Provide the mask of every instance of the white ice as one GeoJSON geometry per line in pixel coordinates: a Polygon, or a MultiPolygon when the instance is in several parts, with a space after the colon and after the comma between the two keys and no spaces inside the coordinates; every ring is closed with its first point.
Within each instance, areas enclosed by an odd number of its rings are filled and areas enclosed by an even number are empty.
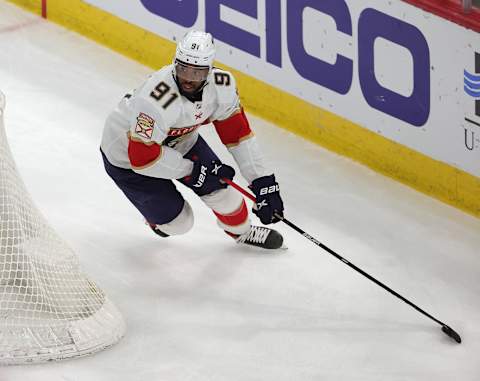
{"type": "MultiPolygon", "coordinates": [[[[440,331],[440,326],[375,285],[286,226],[276,225],[285,237],[290,250],[271,254],[237,245],[217,228],[212,213],[188,191],[183,192],[194,208],[196,221],[193,230],[185,236],[163,239],[152,235],[140,216],[104,172],[98,148],[105,116],[125,92],[141,83],[151,70],[76,34],[1,1],[0,6],[0,87],[7,95],[6,127],[10,145],[22,176],[36,204],[59,234],[76,250],[85,271],[100,284],[123,313],[129,326],[126,336],[118,345],[91,357],[41,365],[0,368],[0,381],[62,380],[261,381],[351,381],[450,380],[472,381],[480,379],[480,220],[444,204],[250,115],[252,124],[281,185],[287,218],[327,245],[461,333],[464,343],[457,345],[440,331]]],[[[210,127],[204,127],[203,134],[225,161],[233,162],[210,127]]]]}

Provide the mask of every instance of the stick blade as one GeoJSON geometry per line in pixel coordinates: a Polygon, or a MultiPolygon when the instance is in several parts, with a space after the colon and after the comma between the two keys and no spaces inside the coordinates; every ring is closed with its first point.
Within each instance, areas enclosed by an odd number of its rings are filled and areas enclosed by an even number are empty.
{"type": "Polygon", "coordinates": [[[448,336],[460,344],[462,341],[462,340],[459,334],[450,327],[447,325],[443,325],[442,327],[442,331],[448,336]]]}

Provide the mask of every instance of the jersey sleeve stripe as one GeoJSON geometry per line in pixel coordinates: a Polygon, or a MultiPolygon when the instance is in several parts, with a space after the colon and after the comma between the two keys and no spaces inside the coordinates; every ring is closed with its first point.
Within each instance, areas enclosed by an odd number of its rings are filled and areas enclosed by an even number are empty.
{"type": "Polygon", "coordinates": [[[161,159],[162,153],[162,148],[159,144],[155,143],[150,143],[146,144],[139,139],[131,138],[129,135],[128,154],[129,160],[132,168],[137,170],[146,168],[154,165],[157,161],[161,159]]]}
{"type": "Polygon", "coordinates": [[[239,145],[242,142],[251,138],[255,136],[254,132],[252,130],[251,133],[246,136],[243,137],[239,139],[239,141],[235,143],[226,144],[226,147],[229,148],[235,147],[239,145]]]}
{"type": "Polygon", "coordinates": [[[224,120],[213,121],[216,131],[220,138],[223,144],[227,146],[232,145],[238,145],[242,139],[249,137],[252,133],[249,123],[244,112],[243,108],[232,115],[228,118],[224,120]]]}

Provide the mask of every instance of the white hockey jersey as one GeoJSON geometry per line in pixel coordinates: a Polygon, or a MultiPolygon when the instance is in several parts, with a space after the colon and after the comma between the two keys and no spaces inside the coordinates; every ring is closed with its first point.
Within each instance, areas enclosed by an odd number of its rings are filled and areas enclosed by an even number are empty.
{"type": "Polygon", "coordinates": [[[197,141],[199,127],[206,124],[213,123],[221,139],[235,159],[244,178],[250,183],[256,178],[271,174],[264,166],[262,156],[255,137],[241,108],[234,78],[231,73],[215,68],[210,73],[203,91],[202,101],[192,102],[180,94],[177,84],[173,77],[173,65],[169,65],[151,75],[143,85],[123,98],[115,109],[111,112],[106,121],[101,144],[102,151],[111,164],[118,167],[131,169],[140,174],[148,176],[169,179],[178,179],[191,174],[193,163],[183,157],[197,141]]]}

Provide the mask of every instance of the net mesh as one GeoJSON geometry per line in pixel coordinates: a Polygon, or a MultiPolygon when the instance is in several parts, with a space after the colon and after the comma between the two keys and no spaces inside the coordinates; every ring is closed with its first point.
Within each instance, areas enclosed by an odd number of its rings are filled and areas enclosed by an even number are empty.
{"type": "Polygon", "coordinates": [[[16,169],[7,141],[3,123],[4,97],[0,92],[0,364],[10,364],[54,360],[85,355],[102,349],[115,343],[123,336],[125,328],[124,322],[118,311],[96,284],[87,278],[81,270],[76,255],[54,231],[35,207],[16,169]]]}

